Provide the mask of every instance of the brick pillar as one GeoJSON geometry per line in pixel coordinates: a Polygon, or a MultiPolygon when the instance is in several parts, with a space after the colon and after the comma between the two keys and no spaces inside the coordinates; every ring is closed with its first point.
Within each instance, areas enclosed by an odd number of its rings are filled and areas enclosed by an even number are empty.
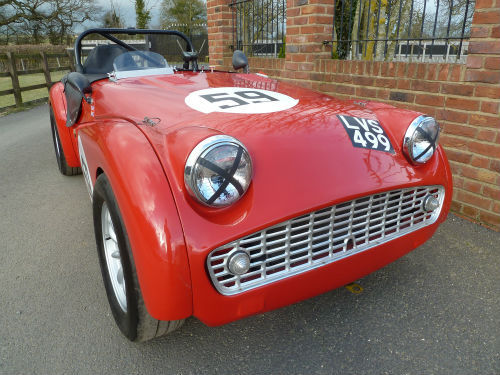
{"type": "Polygon", "coordinates": [[[230,47],[232,43],[233,34],[232,17],[232,11],[229,5],[232,1],[230,0],[207,0],[207,22],[209,51],[209,59],[210,65],[220,69],[229,68],[224,66],[224,58],[230,58],[232,54],[230,47]]]}
{"type": "MultiPolygon", "coordinates": [[[[315,65],[321,59],[327,59],[331,58],[331,46],[323,46],[323,41],[332,39],[334,2],[331,0],[287,0],[286,56],[285,71],[284,75],[288,78],[303,80],[310,80],[311,75],[315,70],[315,65]]],[[[296,83],[307,86],[307,82],[296,82],[296,83]]]]}
{"type": "Polygon", "coordinates": [[[484,0],[477,0],[475,6],[475,12],[473,16],[464,81],[472,84],[474,88],[473,99],[479,103],[475,110],[469,112],[468,119],[468,125],[477,129],[474,135],[468,139],[464,139],[463,153],[471,157],[469,164],[460,166],[455,175],[458,184],[455,195],[454,210],[463,215],[500,231],[500,1],[484,0]]]}

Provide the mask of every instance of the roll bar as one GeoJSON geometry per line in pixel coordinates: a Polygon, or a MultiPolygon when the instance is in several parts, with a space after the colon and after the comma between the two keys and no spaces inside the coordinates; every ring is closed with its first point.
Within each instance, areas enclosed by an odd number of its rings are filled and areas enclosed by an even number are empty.
{"type": "MultiPolygon", "coordinates": [[[[129,28],[125,29],[117,28],[92,28],[81,33],[76,40],[74,48],[75,56],[75,67],[77,72],[83,72],[83,68],[81,60],[81,43],[84,37],[90,34],[98,34],[130,51],[136,51],[137,49],[120,40],[110,34],[124,34],[128,35],[145,34],[155,34],[174,35],[179,37],[186,41],[188,49],[188,52],[194,52],[194,48],[189,38],[181,32],[173,30],[138,29],[129,28]]],[[[197,67],[197,62],[193,60],[193,66],[197,67]]]]}

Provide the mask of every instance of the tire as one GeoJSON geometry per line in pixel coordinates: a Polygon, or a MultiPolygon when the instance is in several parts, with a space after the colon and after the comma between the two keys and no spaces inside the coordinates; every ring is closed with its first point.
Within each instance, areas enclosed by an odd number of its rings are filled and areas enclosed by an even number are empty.
{"type": "Polygon", "coordinates": [[[110,307],[116,323],[123,334],[130,340],[136,342],[142,342],[166,335],[182,326],[184,320],[168,321],[157,320],[150,316],[146,309],[140,288],[129,242],[125,227],[115,198],[108,179],[105,174],[101,174],[96,180],[93,197],[93,207],[94,225],[98,254],[104,283],[110,307]]]}
{"type": "Polygon", "coordinates": [[[52,135],[57,162],[60,173],[66,176],[71,176],[81,174],[81,167],[72,167],[67,164],[66,160],[58,132],[52,107],[50,107],[50,118],[52,135]]]}

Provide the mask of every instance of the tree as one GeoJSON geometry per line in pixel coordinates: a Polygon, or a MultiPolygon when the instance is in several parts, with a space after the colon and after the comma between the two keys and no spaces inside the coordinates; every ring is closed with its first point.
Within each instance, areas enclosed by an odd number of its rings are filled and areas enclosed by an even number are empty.
{"type": "Polygon", "coordinates": [[[122,28],[124,27],[124,23],[121,16],[119,11],[115,6],[112,0],[111,2],[111,8],[104,14],[103,19],[102,26],[105,28],[122,28]]]}
{"type": "Polygon", "coordinates": [[[0,0],[0,28],[5,29],[13,30],[21,35],[29,33],[31,37],[31,42],[39,44],[46,35],[52,43],[62,43],[67,36],[72,33],[74,26],[89,20],[95,20],[99,15],[100,8],[95,5],[95,0],[0,0]]]}
{"type": "Polygon", "coordinates": [[[150,10],[146,9],[145,1],[143,0],[135,0],[136,22],[136,27],[139,29],[146,29],[151,18],[150,10]]]}
{"type": "Polygon", "coordinates": [[[161,5],[160,18],[160,22],[161,28],[166,29],[171,28],[174,24],[176,29],[192,37],[194,31],[197,26],[206,22],[206,4],[200,0],[163,0],[161,5]]]}

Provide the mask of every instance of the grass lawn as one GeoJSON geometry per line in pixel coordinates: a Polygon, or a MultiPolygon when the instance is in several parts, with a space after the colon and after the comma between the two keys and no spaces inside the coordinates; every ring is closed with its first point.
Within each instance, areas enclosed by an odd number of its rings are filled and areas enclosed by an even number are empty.
{"type": "MultiPolygon", "coordinates": [[[[43,73],[36,74],[24,75],[19,76],[20,87],[24,87],[44,83],[45,79],[43,73]]],[[[48,91],[45,87],[41,89],[31,90],[22,92],[22,99],[24,103],[32,100],[48,97],[48,91]]],[[[14,95],[10,94],[11,95],[0,96],[0,109],[15,104],[14,95]]],[[[11,77],[0,77],[0,91],[7,90],[12,88],[11,77]]],[[[55,72],[51,72],[51,78],[52,82],[57,82],[68,72],[60,71],[55,72]]]]}

